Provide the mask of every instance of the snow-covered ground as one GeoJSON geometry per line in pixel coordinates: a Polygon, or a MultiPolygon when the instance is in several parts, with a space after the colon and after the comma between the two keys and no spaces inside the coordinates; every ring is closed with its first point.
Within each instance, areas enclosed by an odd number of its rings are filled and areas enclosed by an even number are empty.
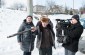
{"type": "MultiPolygon", "coordinates": [[[[16,36],[8,39],[7,36],[11,35],[12,34],[16,33],[23,20],[25,19],[27,15],[26,11],[20,11],[14,10],[4,9],[0,9],[0,55],[23,55],[23,53],[20,49],[20,47],[18,43],[17,44],[17,40],[16,36]]],[[[64,19],[72,18],[71,17],[71,15],[65,15],[59,14],[61,15],[50,15],[48,16],[52,21],[54,25],[54,30],[55,28],[56,23],[55,18],[64,19]]],[[[61,45],[56,42],[56,49],[53,48],[53,55],[64,55],[64,49],[61,45]]],[[[38,48],[37,50],[35,46],[34,52],[33,50],[32,55],[39,55],[38,50],[38,48]]],[[[35,18],[33,21],[36,26],[37,21],[35,18]]],[[[79,52],[75,55],[85,55],[79,52]]],[[[84,34],[83,36],[85,36],[84,34]]],[[[36,40],[35,41],[36,43],[36,40]]]]}

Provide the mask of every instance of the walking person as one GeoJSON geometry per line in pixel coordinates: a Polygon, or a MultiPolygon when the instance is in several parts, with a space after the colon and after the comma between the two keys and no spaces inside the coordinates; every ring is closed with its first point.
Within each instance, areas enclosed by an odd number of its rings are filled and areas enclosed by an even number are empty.
{"type": "Polygon", "coordinates": [[[30,31],[26,32],[17,36],[18,42],[20,45],[22,52],[23,50],[23,55],[31,55],[32,50],[33,52],[34,46],[34,41],[35,39],[34,30],[29,30],[35,26],[34,25],[32,21],[33,20],[32,16],[27,16],[26,18],[21,25],[18,31],[19,32],[27,30],[28,30],[30,31]]]}
{"type": "Polygon", "coordinates": [[[49,19],[46,17],[41,17],[39,22],[38,23],[36,27],[37,27],[37,42],[36,46],[39,50],[39,55],[52,55],[52,46],[56,47],[55,46],[55,35],[51,25],[49,23],[49,19]]]}

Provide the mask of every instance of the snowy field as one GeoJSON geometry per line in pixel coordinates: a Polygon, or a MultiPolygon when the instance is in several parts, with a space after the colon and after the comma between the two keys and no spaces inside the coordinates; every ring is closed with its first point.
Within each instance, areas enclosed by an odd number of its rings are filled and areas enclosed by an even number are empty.
{"type": "MultiPolygon", "coordinates": [[[[17,43],[17,39],[16,36],[8,39],[7,36],[11,35],[12,34],[16,33],[23,20],[25,19],[27,15],[26,11],[20,11],[14,10],[4,9],[0,9],[0,55],[23,55],[23,53],[20,49],[19,43],[17,43]]],[[[72,17],[69,15],[65,15],[59,14],[61,15],[50,15],[48,16],[52,21],[54,25],[54,29],[55,31],[55,27],[56,21],[55,20],[56,18],[63,19],[68,19],[72,17]]],[[[64,48],[60,45],[62,44],[58,44],[56,41],[56,49],[53,48],[53,55],[64,55],[64,48]]],[[[38,48],[37,50],[35,46],[34,52],[33,50],[32,55],[39,55],[38,50],[38,48]]],[[[78,51],[76,55],[85,55],[85,54],[83,54],[78,51]]],[[[35,18],[33,21],[36,26],[37,21],[35,18]]],[[[37,17],[39,16],[35,15],[33,16],[37,16],[37,17]]],[[[85,36],[84,33],[83,36],[85,36]]],[[[35,41],[36,43],[36,40],[35,41]]]]}

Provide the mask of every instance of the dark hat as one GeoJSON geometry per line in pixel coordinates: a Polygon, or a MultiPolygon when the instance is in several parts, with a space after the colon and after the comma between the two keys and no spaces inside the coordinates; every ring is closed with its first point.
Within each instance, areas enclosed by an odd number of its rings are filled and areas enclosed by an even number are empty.
{"type": "Polygon", "coordinates": [[[34,18],[30,15],[29,15],[25,18],[31,17],[32,19],[34,18]]]}
{"type": "Polygon", "coordinates": [[[75,20],[79,21],[79,15],[73,15],[72,18],[77,19],[75,20]]]}

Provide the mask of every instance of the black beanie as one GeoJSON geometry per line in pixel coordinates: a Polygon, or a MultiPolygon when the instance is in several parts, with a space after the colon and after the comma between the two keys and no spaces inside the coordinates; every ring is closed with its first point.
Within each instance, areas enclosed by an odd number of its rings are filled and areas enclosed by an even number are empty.
{"type": "Polygon", "coordinates": [[[73,15],[72,18],[77,19],[75,20],[79,21],[79,15],[73,15]]]}

